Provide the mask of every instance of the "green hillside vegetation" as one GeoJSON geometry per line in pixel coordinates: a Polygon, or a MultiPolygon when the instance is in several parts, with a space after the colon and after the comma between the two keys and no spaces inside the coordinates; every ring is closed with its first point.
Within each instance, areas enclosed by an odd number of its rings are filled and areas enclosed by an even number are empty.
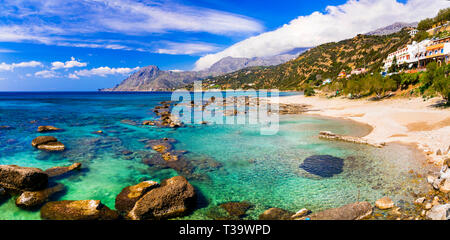
{"type": "Polygon", "coordinates": [[[230,88],[233,89],[246,89],[251,88],[264,89],[277,88],[281,90],[303,90],[309,87],[319,86],[325,78],[335,79],[342,70],[349,72],[355,68],[360,68],[364,67],[372,72],[374,71],[378,72],[388,54],[411,41],[410,35],[405,29],[400,32],[384,36],[375,36],[359,35],[351,39],[345,40],[338,42],[327,43],[311,49],[303,53],[296,59],[280,65],[271,67],[258,67],[248,68],[235,72],[217,77],[205,79],[204,85],[212,88],[217,87],[224,89],[230,88]]]}

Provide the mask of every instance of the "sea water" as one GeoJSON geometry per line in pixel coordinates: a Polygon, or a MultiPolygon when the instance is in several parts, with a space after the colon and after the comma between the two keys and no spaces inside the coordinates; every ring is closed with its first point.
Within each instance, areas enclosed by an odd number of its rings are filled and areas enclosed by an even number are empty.
{"type": "MultiPolygon", "coordinates": [[[[422,156],[411,147],[398,144],[391,144],[383,148],[376,148],[369,146],[318,139],[318,133],[325,130],[337,133],[363,136],[371,130],[367,126],[348,121],[302,115],[280,115],[279,132],[274,135],[261,135],[257,125],[191,125],[183,128],[175,129],[128,124],[132,122],[140,123],[144,120],[157,119],[151,109],[162,101],[170,100],[170,93],[0,93],[0,124],[14,127],[10,129],[0,129],[0,164],[13,164],[44,169],[56,166],[67,166],[75,162],[83,163],[82,170],[67,177],[55,180],[66,186],[66,190],[49,200],[77,200],[96,199],[113,209],[116,195],[125,187],[147,180],[159,181],[179,174],[174,170],[157,168],[143,164],[142,153],[154,151],[145,147],[145,141],[150,139],[171,138],[176,139],[175,149],[187,151],[186,157],[192,160],[196,173],[203,177],[189,180],[195,187],[199,197],[197,209],[181,219],[212,219],[223,213],[218,210],[218,205],[231,201],[249,201],[253,206],[243,219],[257,219],[259,214],[272,206],[295,212],[302,208],[317,211],[358,201],[368,201],[372,203],[381,196],[390,196],[400,207],[407,208],[414,195],[425,190],[425,181],[417,175],[426,173],[427,169],[423,164],[422,156]],[[300,167],[307,157],[318,155],[329,155],[343,160],[342,171],[326,177],[311,173],[300,167]],[[39,135],[52,135],[65,144],[67,149],[61,153],[49,153],[34,149],[30,142],[39,135]],[[41,125],[51,125],[65,130],[60,132],[38,133],[36,128],[41,125]],[[124,150],[133,152],[132,156],[123,154],[124,150]],[[101,135],[93,132],[103,130],[101,135]]],[[[13,198],[0,203],[0,219],[40,219],[39,210],[28,211],[17,208],[13,198]]],[[[280,93],[286,95],[293,93],[280,93]]]]}

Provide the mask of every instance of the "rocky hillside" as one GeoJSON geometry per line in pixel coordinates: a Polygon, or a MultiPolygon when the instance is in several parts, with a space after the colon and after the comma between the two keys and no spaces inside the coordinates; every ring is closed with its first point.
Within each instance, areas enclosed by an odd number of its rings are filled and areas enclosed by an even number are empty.
{"type": "Polygon", "coordinates": [[[142,68],[137,72],[133,74],[119,84],[112,88],[99,89],[102,91],[158,91],[171,90],[183,87],[197,80],[201,80],[208,77],[213,77],[236,71],[247,67],[258,66],[270,66],[282,64],[298,56],[304,49],[296,49],[291,52],[284,54],[270,57],[254,58],[239,58],[227,57],[222,59],[214,64],[207,71],[165,71],[161,70],[156,66],[149,66],[142,68]]]}
{"type": "Polygon", "coordinates": [[[400,31],[404,28],[407,27],[411,27],[416,28],[418,24],[417,22],[411,23],[406,23],[398,22],[388,26],[380,28],[365,34],[366,35],[377,35],[379,36],[392,34],[400,31]]]}
{"type": "Polygon", "coordinates": [[[411,41],[410,36],[407,31],[404,30],[390,35],[379,36],[375,35],[359,35],[351,39],[345,40],[338,42],[327,43],[308,50],[295,59],[281,65],[270,67],[253,67],[244,69],[228,74],[217,77],[211,77],[204,80],[204,85],[214,88],[230,88],[235,89],[244,88],[257,88],[261,89],[276,88],[283,90],[288,90],[301,89],[304,83],[309,83],[314,82],[329,78],[333,79],[336,78],[340,71],[345,70],[349,71],[356,68],[366,67],[369,71],[378,71],[387,55],[395,50],[411,41]]]}

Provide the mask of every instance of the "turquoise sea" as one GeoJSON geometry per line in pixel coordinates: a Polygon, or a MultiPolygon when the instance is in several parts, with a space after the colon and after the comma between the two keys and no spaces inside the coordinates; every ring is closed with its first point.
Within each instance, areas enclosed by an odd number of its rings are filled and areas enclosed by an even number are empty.
{"type": "MultiPolygon", "coordinates": [[[[44,169],[56,166],[67,166],[74,162],[82,162],[83,170],[59,181],[67,187],[66,192],[55,196],[50,200],[74,200],[97,199],[113,209],[115,197],[124,187],[136,184],[144,180],[153,180],[157,181],[177,175],[173,169],[163,169],[143,163],[143,156],[154,151],[145,147],[145,139],[176,138],[175,150],[188,150],[186,156],[199,178],[189,179],[199,194],[198,209],[182,219],[212,219],[221,212],[216,209],[219,204],[230,201],[249,201],[254,206],[243,219],[257,219],[259,214],[272,206],[294,211],[304,208],[316,211],[339,206],[359,200],[373,201],[385,195],[390,196],[399,207],[408,208],[414,194],[424,190],[425,182],[417,174],[425,174],[427,170],[421,163],[424,157],[409,146],[393,144],[381,149],[363,145],[321,140],[317,137],[319,131],[327,130],[342,134],[363,135],[370,131],[369,127],[348,121],[301,115],[280,115],[280,130],[276,135],[270,136],[261,135],[257,125],[193,125],[178,129],[158,128],[153,126],[133,125],[128,123],[156,119],[151,109],[161,101],[170,100],[170,93],[108,93],[87,92],[83,93],[0,93],[0,126],[7,125],[13,129],[0,129],[0,164],[13,164],[44,169]],[[329,155],[343,160],[342,172],[329,176],[320,176],[299,168],[306,158],[317,155],[329,155]],[[31,145],[31,140],[40,135],[53,135],[66,145],[67,150],[61,153],[48,153],[34,149],[31,145]],[[65,131],[44,134],[36,132],[38,125],[53,125],[65,131]],[[103,135],[92,133],[102,129],[103,135]]],[[[19,210],[14,203],[14,198],[0,204],[0,219],[40,219],[38,211],[19,210]]],[[[294,93],[280,93],[285,95],[294,93]]]]}

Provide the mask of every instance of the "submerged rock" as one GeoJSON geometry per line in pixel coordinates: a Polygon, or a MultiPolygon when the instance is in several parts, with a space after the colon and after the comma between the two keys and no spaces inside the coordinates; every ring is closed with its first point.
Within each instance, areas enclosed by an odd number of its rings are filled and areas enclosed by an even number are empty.
{"type": "Polygon", "coordinates": [[[75,163],[70,166],[66,167],[55,167],[48,169],[44,171],[49,177],[56,177],[61,176],[69,172],[80,169],[82,165],[81,163],[75,163]]]}
{"type": "Polygon", "coordinates": [[[260,215],[259,216],[259,220],[290,220],[292,215],[294,215],[294,213],[283,209],[277,208],[270,208],[265,211],[260,215]]]}
{"type": "Polygon", "coordinates": [[[375,206],[380,209],[382,210],[389,209],[394,207],[394,202],[388,197],[384,197],[380,199],[379,199],[375,202],[375,206]]]}
{"type": "Polygon", "coordinates": [[[138,200],[133,208],[126,217],[133,220],[154,219],[163,219],[180,216],[184,215],[195,207],[196,201],[196,196],[194,188],[183,176],[177,176],[172,178],[162,181],[160,187],[151,190],[138,200]]]}
{"type": "Polygon", "coordinates": [[[303,218],[303,220],[307,218],[311,220],[359,220],[363,219],[368,216],[372,213],[372,205],[368,202],[356,202],[338,208],[334,208],[325,210],[320,212],[311,214],[303,218]]]}
{"type": "Polygon", "coordinates": [[[298,211],[293,215],[291,217],[292,220],[297,220],[309,214],[310,212],[311,214],[311,211],[305,208],[302,209],[298,211]]]}
{"type": "Polygon", "coordinates": [[[118,213],[110,209],[106,206],[101,203],[100,200],[86,200],[74,201],[67,200],[63,201],[47,202],[41,209],[41,218],[49,220],[113,220],[118,219],[119,216],[118,213]]]}
{"type": "Polygon", "coordinates": [[[323,177],[332,177],[333,175],[340,174],[343,170],[344,163],[344,159],[336,157],[329,155],[314,155],[305,159],[303,163],[299,167],[310,173],[316,175],[323,177]]]}
{"type": "Polygon", "coordinates": [[[48,181],[48,175],[40,169],[36,168],[25,167],[21,167],[16,165],[0,165],[0,187],[7,189],[17,190],[22,191],[31,191],[40,190],[44,189],[47,185],[48,181]]]}
{"type": "Polygon", "coordinates": [[[159,183],[152,181],[145,181],[136,185],[125,187],[117,196],[115,202],[115,207],[118,212],[122,215],[126,215],[128,212],[132,210],[138,200],[145,194],[149,191],[157,187],[159,187],[159,183]]]}
{"type": "Polygon", "coordinates": [[[229,202],[221,204],[220,207],[227,211],[230,216],[234,216],[241,217],[245,215],[248,209],[249,210],[252,206],[252,204],[246,201],[242,201],[244,202],[229,202]]]}
{"type": "Polygon", "coordinates": [[[44,132],[57,131],[61,131],[62,129],[54,127],[55,126],[39,126],[37,130],[39,132],[44,132]]]}
{"type": "Polygon", "coordinates": [[[38,191],[26,191],[21,194],[16,200],[16,206],[21,207],[19,208],[27,209],[34,208],[40,206],[46,202],[55,193],[63,191],[65,189],[64,185],[60,184],[38,191]]]}

